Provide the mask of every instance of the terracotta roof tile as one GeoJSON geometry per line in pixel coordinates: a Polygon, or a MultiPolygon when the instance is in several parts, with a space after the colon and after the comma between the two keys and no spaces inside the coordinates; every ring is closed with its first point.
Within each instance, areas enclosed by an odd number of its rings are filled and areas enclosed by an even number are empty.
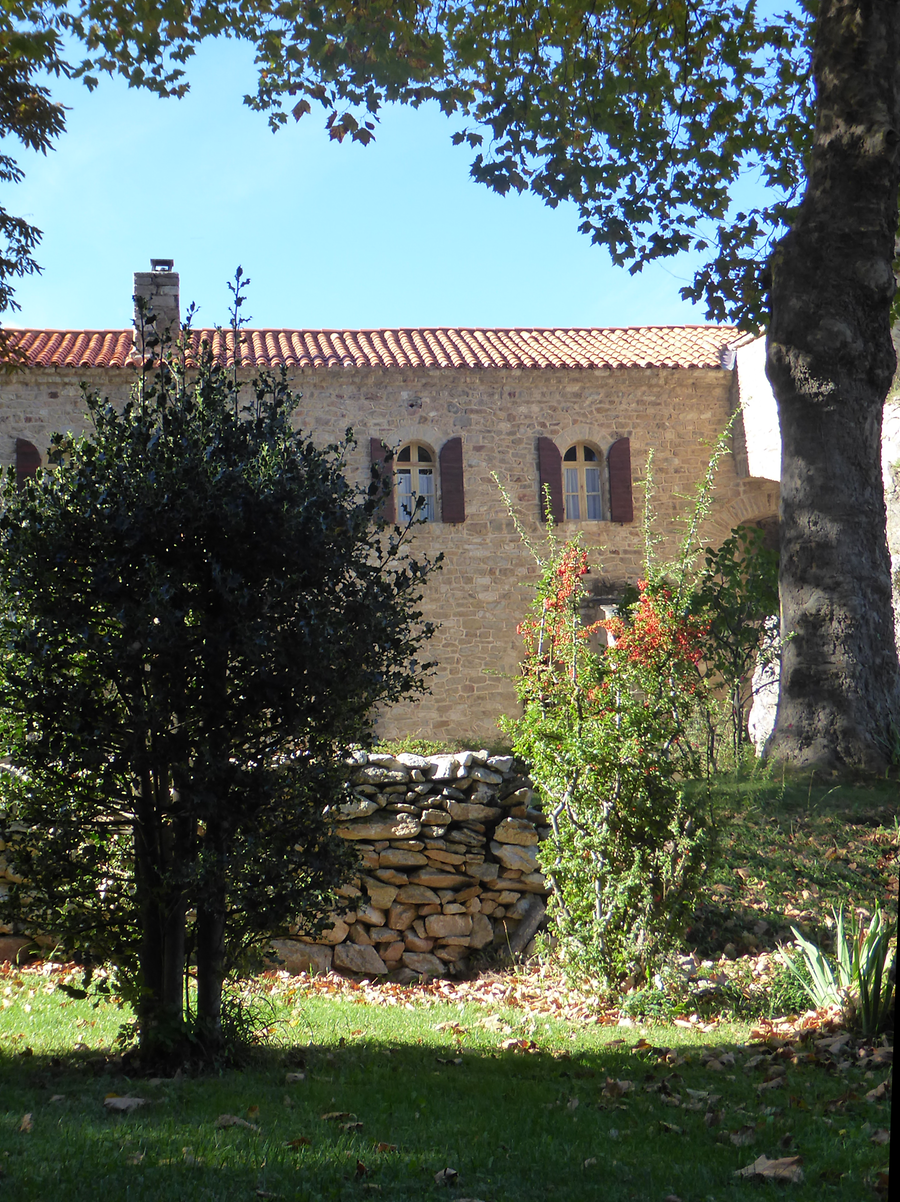
{"type": "MultiPolygon", "coordinates": [[[[280,367],[307,369],[355,368],[520,369],[719,368],[721,351],[741,337],[733,326],[697,326],[560,329],[416,328],[370,330],[297,330],[259,329],[242,331],[238,358],[241,363],[259,368],[280,367]]],[[[93,331],[7,330],[13,348],[31,365],[57,368],[122,367],[134,362],[131,330],[93,331]]],[[[233,337],[230,330],[200,330],[191,332],[192,355],[199,353],[201,343],[207,340],[217,361],[230,364],[233,354],[233,337]]]]}

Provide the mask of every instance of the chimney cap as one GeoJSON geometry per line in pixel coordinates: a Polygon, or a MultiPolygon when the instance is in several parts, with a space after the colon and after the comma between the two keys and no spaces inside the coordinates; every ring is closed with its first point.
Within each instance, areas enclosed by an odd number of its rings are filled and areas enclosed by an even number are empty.
{"type": "Polygon", "coordinates": [[[152,272],[168,272],[173,270],[174,264],[174,259],[155,258],[151,258],[150,263],[152,272]]]}

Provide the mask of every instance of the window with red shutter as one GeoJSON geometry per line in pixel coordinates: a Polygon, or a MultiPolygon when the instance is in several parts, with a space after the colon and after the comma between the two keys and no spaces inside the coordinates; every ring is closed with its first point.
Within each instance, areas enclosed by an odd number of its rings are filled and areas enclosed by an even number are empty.
{"type": "Polygon", "coordinates": [[[462,437],[454,437],[444,443],[439,454],[441,505],[441,515],[443,523],[462,523],[466,521],[463,470],[462,437]]]}
{"type": "Polygon", "coordinates": [[[380,515],[387,523],[392,524],[396,522],[396,514],[392,476],[393,458],[391,450],[379,438],[370,438],[370,460],[373,466],[378,466],[380,470],[382,505],[380,515]]]}
{"type": "Polygon", "coordinates": [[[630,444],[630,439],[626,437],[618,440],[611,446],[608,455],[610,503],[610,519],[615,522],[626,523],[634,521],[630,444]]]}
{"type": "Polygon", "coordinates": [[[36,447],[30,441],[17,437],[15,447],[17,483],[21,489],[26,479],[37,474],[42,465],[41,455],[36,447]]]}
{"type": "Polygon", "coordinates": [[[549,515],[557,524],[563,521],[564,513],[562,478],[562,460],[560,452],[553,440],[545,437],[538,437],[538,455],[540,498],[540,509],[542,520],[548,521],[546,493],[549,488],[549,515]]]}

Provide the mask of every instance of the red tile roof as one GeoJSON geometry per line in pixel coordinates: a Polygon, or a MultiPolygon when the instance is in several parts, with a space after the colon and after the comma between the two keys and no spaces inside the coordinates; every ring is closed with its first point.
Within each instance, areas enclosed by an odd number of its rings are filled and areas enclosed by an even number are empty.
{"type": "MultiPolygon", "coordinates": [[[[242,331],[241,362],[256,368],[281,367],[307,369],[340,368],[439,368],[514,369],[719,368],[721,350],[735,342],[740,333],[732,326],[690,326],[560,329],[443,328],[356,330],[301,330],[263,329],[242,331]]],[[[131,330],[93,331],[7,330],[12,351],[29,365],[60,368],[123,367],[134,362],[131,330]]],[[[192,354],[197,355],[202,341],[208,341],[218,361],[232,363],[233,338],[230,331],[200,330],[191,332],[192,354]]]]}

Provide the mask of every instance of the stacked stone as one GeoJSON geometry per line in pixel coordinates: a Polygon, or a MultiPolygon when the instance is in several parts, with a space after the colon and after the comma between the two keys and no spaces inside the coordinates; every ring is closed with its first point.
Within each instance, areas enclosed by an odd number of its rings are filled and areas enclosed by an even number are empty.
{"type": "Polygon", "coordinates": [[[485,751],[436,756],[355,754],[351,785],[353,798],[334,812],[338,834],[357,844],[363,871],[357,882],[340,889],[349,909],[335,915],[329,928],[315,941],[295,931],[295,939],[275,941],[274,948],[289,970],[335,971],[407,979],[465,971],[470,954],[494,944],[505,946],[537,925],[549,887],[537,867],[536,844],[550,831],[529,783],[511,756],[491,756],[485,751]]]}

